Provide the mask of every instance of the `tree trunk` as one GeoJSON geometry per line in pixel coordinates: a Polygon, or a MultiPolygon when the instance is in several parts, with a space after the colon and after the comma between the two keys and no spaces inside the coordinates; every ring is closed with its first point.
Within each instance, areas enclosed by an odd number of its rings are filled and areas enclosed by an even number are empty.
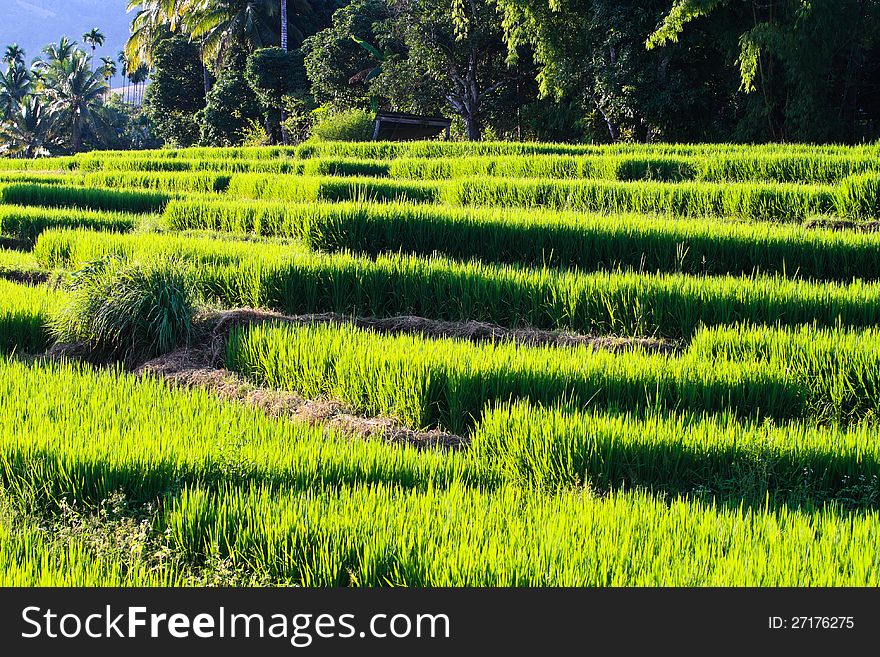
{"type": "Polygon", "coordinates": [[[480,141],[482,137],[481,127],[480,122],[478,117],[471,113],[468,113],[464,115],[468,138],[471,141],[480,141]]]}
{"type": "Polygon", "coordinates": [[[288,11],[287,0],[280,0],[281,4],[281,47],[286,53],[289,49],[288,44],[288,11]]]}
{"type": "Polygon", "coordinates": [[[77,114],[74,118],[71,129],[71,148],[74,153],[79,153],[82,148],[82,128],[79,117],[77,114]]]}
{"type": "Polygon", "coordinates": [[[210,77],[209,72],[207,66],[202,62],[203,77],[203,81],[205,93],[206,97],[211,90],[210,77]]]}
{"type": "Polygon", "coordinates": [[[465,111],[464,115],[469,141],[480,141],[482,137],[482,133],[480,121],[480,114],[481,96],[477,80],[477,58],[476,53],[472,50],[469,57],[468,68],[465,78],[465,83],[462,98],[465,111]]]}
{"type": "MultiPolygon", "coordinates": [[[[289,52],[288,21],[288,11],[287,0],[280,0],[281,4],[281,47],[285,52],[289,52]]],[[[289,135],[285,125],[287,118],[287,113],[283,98],[281,99],[281,128],[282,142],[284,146],[288,146],[290,142],[289,135]]]]}

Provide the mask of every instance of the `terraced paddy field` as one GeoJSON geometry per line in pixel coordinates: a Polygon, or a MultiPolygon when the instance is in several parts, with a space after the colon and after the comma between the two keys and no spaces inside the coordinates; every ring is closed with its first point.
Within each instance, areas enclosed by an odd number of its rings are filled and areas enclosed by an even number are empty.
{"type": "Polygon", "coordinates": [[[880,147],[476,144],[320,143],[297,147],[111,152],[45,160],[0,160],[0,585],[603,586],[878,586],[880,572],[880,147]]]}

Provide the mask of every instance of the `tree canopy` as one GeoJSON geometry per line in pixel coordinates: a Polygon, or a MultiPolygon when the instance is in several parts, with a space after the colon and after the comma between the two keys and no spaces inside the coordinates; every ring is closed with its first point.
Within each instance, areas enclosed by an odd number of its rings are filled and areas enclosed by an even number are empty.
{"type": "MultiPolygon", "coordinates": [[[[107,88],[119,72],[136,86],[148,82],[143,114],[161,139],[170,145],[223,145],[253,139],[277,144],[305,139],[318,123],[331,123],[314,134],[332,134],[336,126],[364,124],[364,116],[379,110],[443,115],[454,119],[453,131],[458,137],[607,142],[618,141],[860,142],[880,137],[880,0],[445,0],[129,0],[132,34],[119,64],[106,57],[95,63],[88,56],[104,38],[98,26],[82,36],[83,48],[66,36],[49,45],[31,65],[16,44],[5,46],[0,74],[0,103],[6,134],[34,134],[44,122],[57,125],[36,150],[76,150],[101,145],[102,106],[112,101],[107,88]]],[[[122,105],[134,106],[137,94],[127,93],[122,105]]]]}

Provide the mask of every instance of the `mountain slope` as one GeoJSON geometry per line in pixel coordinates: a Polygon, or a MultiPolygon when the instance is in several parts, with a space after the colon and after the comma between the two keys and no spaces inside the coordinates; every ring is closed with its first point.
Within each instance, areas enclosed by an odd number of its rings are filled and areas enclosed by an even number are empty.
{"type": "Polygon", "coordinates": [[[123,47],[128,36],[131,16],[125,12],[126,0],[0,0],[3,11],[3,19],[0,23],[0,49],[11,43],[17,43],[25,49],[28,62],[38,55],[45,45],[59,40],[62,35],[68,36],[82,44],[82,34],[97,26],[107,37],[107,43],[97,51],[97,56],[116,56],[123,47]]]}

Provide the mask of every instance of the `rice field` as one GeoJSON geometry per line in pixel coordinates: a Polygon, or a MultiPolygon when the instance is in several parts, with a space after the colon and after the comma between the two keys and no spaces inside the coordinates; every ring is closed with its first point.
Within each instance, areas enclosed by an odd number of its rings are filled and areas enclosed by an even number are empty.
{"type": "Polygon", "coordinates": [[[105,152],[42,160],[0,160],[0,584],[7,586],[877,586],[880,581],[880,159],[877,146],[598,145],[326,142],[291,147],[105,152]]]}

